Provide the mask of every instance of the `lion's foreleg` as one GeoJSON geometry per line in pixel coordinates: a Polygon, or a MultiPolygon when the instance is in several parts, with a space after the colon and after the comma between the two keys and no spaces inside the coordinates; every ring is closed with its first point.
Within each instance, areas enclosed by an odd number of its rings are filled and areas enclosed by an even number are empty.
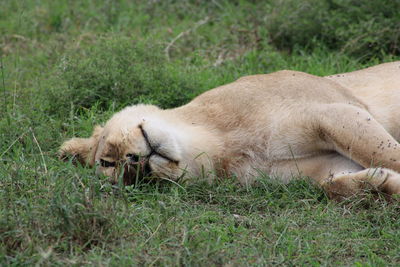
{"type": "Polygon", "coordinates": [[[322,105],[315,111],[317,114],[316,129],[321,132],[320,136],[326,142],[327,146],[334,149],[339,153],[356,162],[365,168],[376,167],[384,167],[400,173],[400,145],[372,116],[368,111],[351,105],[341,104],[334,104],[322,105]]]}
{"type": "Polygon", "coordinates": [[[389,194],[400,194],[400,174],[388,169],[382,168],[370,168],[359,172],[336,175],[329,177],[322,182],[321,185],[331,199],[340,200],[362,192],[362,191],[370,189],[371,190],[383,192],[389,194]]]}

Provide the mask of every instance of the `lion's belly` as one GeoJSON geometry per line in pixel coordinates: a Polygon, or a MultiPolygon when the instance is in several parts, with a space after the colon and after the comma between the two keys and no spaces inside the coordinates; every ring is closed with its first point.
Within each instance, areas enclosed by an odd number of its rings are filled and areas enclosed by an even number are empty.
{"type": "Polygon", "coordinates": [[[279,120],[265,122],[264,127],[253,125],[249,127],[238,129],[226,135],[227,159],[229,172],[239,177],[242,183],[247,183],[252,181],[263,173],[268,175],[277,174],[276,163],[284,161],[292,161],[303,160],[309,158],[313,158],[327,153],[333,149],[320,137],[315,129],[315,123],[312,119],[312,116],[308,116],[304,109],[300,112],[288,113],[279,120]]]}

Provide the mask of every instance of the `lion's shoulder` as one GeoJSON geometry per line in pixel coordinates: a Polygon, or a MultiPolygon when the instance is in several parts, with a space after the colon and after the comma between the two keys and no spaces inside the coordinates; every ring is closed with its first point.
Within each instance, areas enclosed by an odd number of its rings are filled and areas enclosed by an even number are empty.
{"type": "Polygon", "coordinates": [[[260,74],[244,76],[236,80],[236,82],[255,82],[262,81],[270,79],[281,79],[287,77],[292,77],[294,76],[311,78],[310,77],[318,77],[303,72],[291,70],[281,70],[279,71],[278,71],[266,74],[260,74]]]}

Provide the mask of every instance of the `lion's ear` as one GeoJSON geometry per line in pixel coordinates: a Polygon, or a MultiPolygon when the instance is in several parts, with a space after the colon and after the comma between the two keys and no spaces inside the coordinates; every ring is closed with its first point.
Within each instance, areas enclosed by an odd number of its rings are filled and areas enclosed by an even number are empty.
{"type": "Polygon", "coordinates": [[[62,160],[69,160],[72,156],[73,162],[79,162],[84,165],[94,166],[95,160],[95,156],[97,149],[99,141],[100,136],[103,130],[103,128],[99,126],[96,126],[91,137],[89,138],[73,138],[63,143],[59,150],[59,158],[62,160]]]}

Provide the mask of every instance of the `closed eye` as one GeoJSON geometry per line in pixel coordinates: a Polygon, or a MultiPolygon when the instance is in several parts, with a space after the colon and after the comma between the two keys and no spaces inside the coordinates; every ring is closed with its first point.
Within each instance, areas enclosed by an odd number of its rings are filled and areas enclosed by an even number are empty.
{"type": "Polygon", "coordinates": [[[112,162],[106,161],[102,159],[100,159],[100,165],[103,167],[107,168],[111,167],[115,167],[116,166],[116,162],[112,162]]]}
{"type": "Polygon", "coordinates": [[[128,158],[133,162],[139,162],[140,158],[140,156],[138,155],[129,153],[129,154],[126,155],[127,159],[128,158]]]}

